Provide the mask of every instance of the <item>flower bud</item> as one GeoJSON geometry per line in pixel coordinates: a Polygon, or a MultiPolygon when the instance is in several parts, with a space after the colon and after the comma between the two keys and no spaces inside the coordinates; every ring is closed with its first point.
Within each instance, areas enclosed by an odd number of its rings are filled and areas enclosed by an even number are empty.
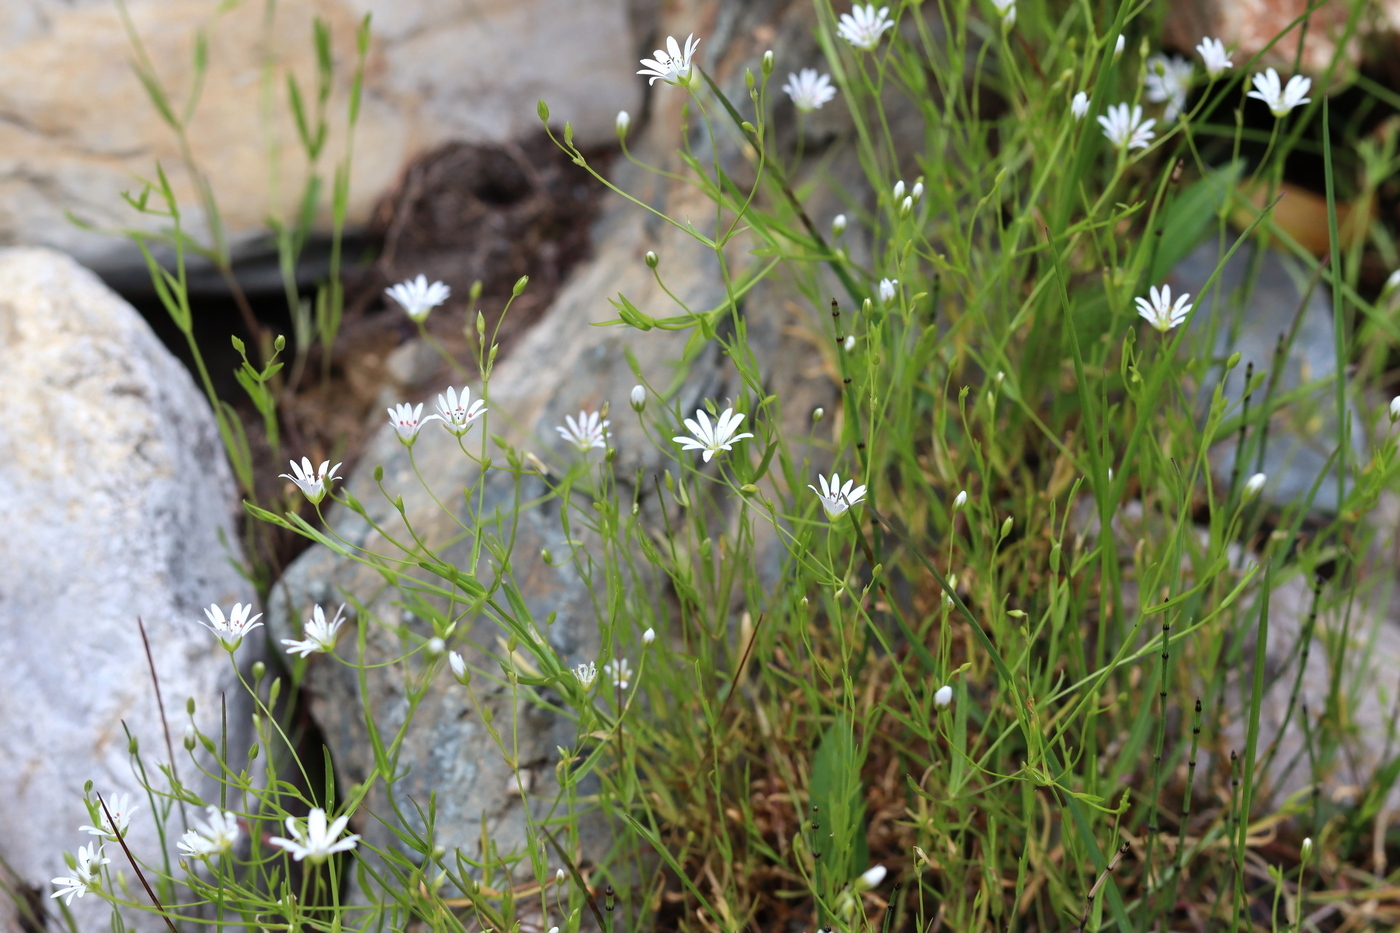
{"type": "Polygon", "coordinates": [[[515,283],[512,290],[513,296],[518,296],[523,293],[529,281],[528,275],[522,275],[515,283]]]}
{"type": "Polygon", "coordinates": [[[541,120],[543,122],[547,123],[550,116],[550,110],[545,100],[539,99],[537,103],[537,114],[541,120]]]}
{"type": "Polygon", "coordinates": [[[656,269],[659,263],[659,258],[654,251],[647,251],[644,258],[647,266],[651,269],[656,269]]]}
{"type": "Polygon", "coordinates": [[[1301,861],[1307,861],[1312,853],[1313,845],[1311,837],[1306,837],[1301,844],[1300,857],[1301,861]]]}
{"type": "Polygon", "coordinates": [[[638,384],[633,387],[630,393],[630,403],[634,410],[640,413],[645,409],[647,399],[645,386],[638,384]]]}
{"type": "Polygon", "coordinates": [[[968,499],[968,493],[964,490],[959,492],[953,501],[952,507],[954,511],[959,511],[965,507],[968,499]]]}
{"type": "Polygon", "coordinates": [[[1389,416],[1392,423],[1400,422],[1400,396],[1396,396],[1391,402],[1389,408],[1389,416]]]}
{"type": "Polygon", "coordinates": [[[887,869],[881,865],[875,865],[860,875],[855,884],[856,890],[868,890],[878,886],[884,879],[887,873],[887,869]]]}
{"type": "Polygon", "coordinates": [[[911,195],[916,202],[921,199],[924,192],[924,185],[922,181],[917,181],[913,186],[911,190],[911,195]]]}
{"type": "Polygon", "coordinates": [[[1121,33],[1117,38],[1115,45],[1114,56],[1115,60],[1124,51],[1125,45],[1125,38],[1121,33]]]}
{"type": "Polygon", "coordinates": [[[762,61],[762,71],[765,76],[770,76],[773,72],[775,64],[775,58],[772,50],[768,50],[763,54],[762,61]]]}
{"type": "Polygon", "coordinates": [[[197,734],[192,724],[187,724],[185,730],[183,742],[184,746],[187,751],[193,751],[197,742],[197,734]]]}
{"type": "Polygon", "coordinates": [[[831,234],[833,238],[838,238],[843,235],[847,228],[848,221],[845,214],[838,214],[833,219],[831,223],[831,234]]]}
{"type": "Polygon", "coordinates": [[[908,217],[912,212],[914,201],[912,197],[906,196],[901,203],[899,210],[899,217],[904,218],[908,217]]]}
{"type": "Polygon", "coordinates": [[[266,667],[264,661],[255,661],[252,667],[252,678],[255,683],[260,682],[266,674],[266,667]]]}
{"type": "Polygon", "coordinates": [[[188,697],[186,706],[187,714],[192,716],[196,710],[196,704],[193,697],[188,697]]]}
{"type": "Polygon", "coordinates": [[[466,683],[466,668],[465,661],[459,653],[454,651],[449,654],[449,664],[455,678],[461,683],[466,683]]]}
{"type": "Polygon", "coordinates": [[[642,635],[642,640],[643,644],[648,646],[654,643],[656,636],[653,628],[649,627],[642,635]]]}
{"type": "Polygon", "coordinates": [[[873,304],[870,298],[865,298],[862,304],[862,313],[869,315],[873,309],[873,304]]]}
{"type": "Polygon", "coordinates": [[[561,868],[556,871],[556,884],[563,885],[566,881],[567,875],[563,868],[561,868]]]}
{"type": "Polygon", "coordinates": [[[617,136],[620,140],[626,137],[630,128],[630,114],[625,110],[620,110],[616,116],[615,127],[617,136]]]}
{"type": "Polygon", "coordinates": [[[814,424],[822,421],[824,417],[824,408],[819,406],[813,410],[811,417],[814,424]]]}
{"type": "Polygon", "coordinates": [[[905,184],[902,179],[896,182],[892,190],[892,201],[899,202],[905,197],[905,184]]]}
{"type": "Polygon", "coordinates": [[[1013,525],[1013,518],[1009,515],[1002,524],[1000,532],[1000,537],[1004,538],[1011,532],[1013,525]]]}
{"type": "Polygon", "coordinates": [[[945,708],[949,706],[953,699],[953,690],[951,685],[944,684],[935,693],[933,699],[935,706],[941,708],[945,708]]]}
{"type": "Polygon", "coordinates": [[[1266,473],[1256,473],[1247,480],[1242,490],[1242,500],[1247,502],[1252,500],[1258,496],[1264,485],[1267,479],[1266,473]]]}
{"type": "Polygon", "coordinates": [[[856,338],[852,335],[848,335],[845,340],[843,345],[846,352],[851,352],[855,349],[856,343],[856,338]]]}
{"type": "Polygon", "coordinates": [[[438,657],[446,651],[446,646],[444,640],[439,637],[434,637],[429,639],[425,646],[425,651],[429,657],[438,657]]]}

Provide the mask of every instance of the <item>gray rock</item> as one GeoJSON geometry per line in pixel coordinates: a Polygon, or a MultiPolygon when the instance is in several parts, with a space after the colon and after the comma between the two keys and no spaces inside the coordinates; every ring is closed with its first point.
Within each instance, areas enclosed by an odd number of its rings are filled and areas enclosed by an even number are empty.
{"type": "MultiPolygon", "coordinates": [[[[130,830],[131,845],[146,859],[160,858],[151,811],[134,777],[123,726],[139,741],[147,771],[161,787],[158,762],[169,761],[136,617],[145,623],[177,754],[179,775],[208,800],[218,793],[200,781],[179,743],[186,723],[185,699],[195,697],[200,730],[217,736],[220,693],[227,691],[233,747],[245,746],[249,708],[224,652],[197,622],[206,604],[253,600],[252,589],[233,568],[240,558],[234,520],[234,486],[208,404],[180,363],[161,345],[137,312],[71,259],[43,249],[0,250],[0,393],[7,401],[0,424],[0,704],[0,856],[56,917],[49,878],[68,874],[61,856],[93,838],[77,829],[90,820],[81,800],[85,780],[106,796],[127,791],[143,801],[130,830]]],[[[106,927],[107,905],[88,895],[73,904],[82,929],[106,927]]],[[[134,920],[138,929],[156,929],[147,914],[134,920]]],[[[0,930],[9,921],[0,903],[0,930]]]]}
{"type": "MultiPolygon", "coordinates": [[[[567,415],[608,405],[621,501],[640,492],[642,521],[659,528],[661,509],[675,509],[671,496],[654,494],[664,473],[676,469],[651,438],[664,444],[703,401],[752,396],[713,344],[685,359],[688,332],[593,326],[615,316],[605,299],[623,292],[641,311],[659,318],[679,313],[642,260],[648,249],[657,252],[666,287],[697,311],[719,306],[725,294],[716,258],[683,232],[630,204],[615,202],[595,226],[595,258],[577,270],[546,314],[496,368],[490,384],[490,432],[550,465],[555,478],[580,457],[553,430],[567,415]],[[641,419],[628,406],[628,392],[638,380],[627,360],[631,353],[647,383],[666,394],[664,406],[653,394],[641,419]]],[[[512,770],[459,685],[442,669],[404,739],[399,765],[408,772],[391,801],[407,813],[433,789],[439,794],[436,843],[478,859],[483,828],[502,854],[526,850],[526,825],[512,770]]],[[[525,602],[549,649],[567,666],[609,654],[630,654],[635,667],[640,631],[601,631],[588,581],[576,565],[561,560],[568,552],[567,536],[598,553],[576,507],[566,536],[555,500],[523,511],[510,561],[525,602]],[[556,567],[542,561],[543,549],[551,551],[556,567]]],[[[359,604],[369,666],[400,657],[431,635],[414,615],[403,612],[412,595],[365,564],[314,546],[293,564],[275,588],[269,615],[278,638],[296,633],[312,602],[359,604]]],[[[323,657],[311,657],[305,682],[312,714],[325,733],[342,787],[365,780],[373,764],[363,719],[368,708],[381,731],[392,732],[404,722],[407,679],[421,671],[421,659],[366,670],[363,688],[352,669],[323,657]]],[[[783,430],[789,437],[809,433],[811,409],[822,404],[835,415],[835,384],[813,341],[792,326],[805,300],[778,286],[752,292],[743,303],[745,327],[764,374],[764,390],[782,398],[783,430]]],[[[402,495],[404,513],[419,536],[443,556],[488,582],[494,573],[494,558],[471,569],[458,506],[450,516],[420,488],[405,450],[387,429],[378,434],[346,488],[384,532],[402,538],[404,522],[369,474],[381,464],[388,499],[402,495]]],[[[477,678],[472,685],[503,730],[520,715],[518,765],[530,772],[532,812],[545,812],[556,794],[557,747],[574,743],[576,726],[550,708],[548,688],[517,702],[504,686],[477,678]]],[[[413,451],[418,471],[443,503],[458,503],[480,472],[441,428],[430,424],[413,451]]],[[[719,77],[743,101],[742,66],[756,66],[760,53],[743,5],[723,2],[725,27],[706,37],[708,61],[727,62],[719,77]]],[[[668,183],[624,166],[619,185],[672,217],[704,225],[714,209],[687,185],[668,183]]],[[[658,84],[650,126],[632,144],[645,161],[666,162],[680,142],[682,93],[658,84]]],[[[474,666],[497,671],[505,634],[484,618],[467,618],[449,643],[474,666]]],[[[371,554],[402,557],[379,530],[343,507],[328,511],[331,529],[371,554]]],[[[483,512],[511,509],[516,497],[512,477],[497,470],[485,481],[483,512]]],[[[375,845],[396,845],[391,833],[361,812],[356,829],[375,845]]],[[[367,810],[386,816],[392,810],[381,780],[367,797],[367,810]]],[[[582,845],[585,858],[601,853],[604,827],[592,824],[582,845]]],[[[734,171],[744,170],[742,147],[726,143],[719,154],[734,171]]],[[[541,495],[543,482],[527,474],[519,494],[524,502],[541,495]]],[[[811,330],[821,334],[826,308],[809,308],[811,330]]],[[[504,449],[492,442],[487,451],[497,465],[505,461],[504,449]]],[[[769,562],[777,569],[781,544],[774,535],[769,562]]],[[[339,652],[352,658],[356,649],[347,634],[339,652]]],[[[831,415],[818,434],[826,438],[837,418],[831,415]]],[[[666,600],[664,592],[633,597],[666,600]]],[[[719,528],[734,517],[718,514],[719,528]]],[[[789,17],[806,30],[810,21],[789,17]]]]}
{"type": "MultiPolygon", "coordinates": [[[[1246,459],[1240,468],[1240,482],[1259,470],[1269,477],[1262,494],[1265,500],[1284,508],[1303,502],[1326,468],[1326,475],[1310,505],[1310,511],[1335,513],[1338,507],[1335,464],[1327,469],[1327,462],[1339,441],[1333,378],[1336,371],[1332,310],[1327,283],[1320,281],[1309,290],[1311,276],[1301,265],[1271,249],[1258,254],[1248,245],[1239,249],[1225,266],[1210,293],[1202,295],[1202,289],[1214,271],[1221,253],[1213,240],[1198,247],[1172,271],[1169,281],[1176,292],[1189,292],[1201,303],[1191,326],[1215,360],[1221,363],[1234,352],[1241,352],[1241,361],[1224,379],[1224,394],[1237,412],[1250,362],[1256,376],[1274,370],[1277,344],[1295,329],[1273,392],[1274,399],[1306,386],[1304,395],[1281,408],[1270,420],[1262,464],[1256,468],[1257,435],[1246,443],[1246,459]]],[[[1219,480],[1227,483],[1234,466],[1238,442],[1234,436],[1218,441],[1211,451],[1212,466],[1219,480]]],[[[1351,407],[1352,463],[1366,459],[1364,425],[1351,407]]],[[[1220,381],[1223,365],[1213,367],[1199,394],[1203,407],[1220,381]]],[[[1251,398],[1254,413],[1265,403],[1267,383],[1251,398]]]]}

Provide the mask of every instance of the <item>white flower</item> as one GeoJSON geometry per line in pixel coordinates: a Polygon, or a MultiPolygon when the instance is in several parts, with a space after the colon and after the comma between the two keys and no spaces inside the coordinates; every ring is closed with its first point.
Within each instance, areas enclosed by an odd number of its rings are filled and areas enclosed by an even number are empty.
{"type": "Polygon", "coordinates": [[[885,278],[880,281],[878,291],[881,301],[887,303],[893,300],[896,294],[896,288],[899,280],[895,279],[885,278]]]}
{"type": "Polygon", "coordinates": [[[868,869],[860,875],[855,884],[857,890],[868,890],[878,886],[885,879],[888,870],[882,865],[875,865],[868,869]]]}
{"type": "Polygon", "coordinates": [[[598,674],[597,666],[595,662],[589,662],[586,664],[580,663],[574,669],[574,673],[582,688],[586,691],[590,688],[596,679],[598,674]]]}
{"type": "Polygon", "coordinates": [[[735,433],[746,415],[734,413],[732,408],[726,408],[713,426],[707,413],[702,409],[697,410],[695,419],[685,419],[685,427],[690,431],[692,436],[675,436],[672,441],[682,444],[682,450],[702,450],[702,461],[709,462],[719,451],[732,451],[732,445],[741,439],[754,437],[752,433],[735,433]]]}
{"type": "Polygon", "coordinates": [[[449,653],[449,665],[455,678],[460,682],[464,682],[467,676],[467,672],[465,662],[461,655],[454,651],[449,653]]]}
{"type": "Polygon", "coordinates": [[[856,340],[855,335],[851,334],[846,337],[843,346],[844,350],[848,353],[853,352],[856,346],[856,340]]]}
{"type": "Polygon", "coordinates": [[[186,831],[178,842],[178,848],[189,857],[202,858],[212,855],[230,852],[237,842],[240,831],[236,815],[230,812],[225,812],[214,806],[207,806],[208,822],[195,820],[193,829],[186,831]]]}
{"type": "Polygon", "coordinates": [[[630,114],[625,110],[620,110],[616,116],[615,125],[616,133],[620,138],[626,136],[630,127],[630,114]]]}
{"type": "Polygon", "coordinates": [[[73,900],[100,886],[100,880],[97,876],[101,865],[110,863],[110,859],[103,857],[102,847],[94,848],[95,842],[78,848],[73,877],[57,877],[50,880],[60,888],[49,896],[53,898],[65,898],[65,906],[71,906],[73,900]]]}
{"type": "Polygon", "coordinates": [[[291,838],[275,837],[268,840],[270,844],[285,849],[298,862],[309,859],[312,863],[322,862],[334,853],[352,850],[361,836],[353,834],[337,841],[337,837],[343,832],[348,822],[348,815],[342,815],[327,826],[326,811],[321,808],[315,808],[310,811],[304,828],[295,817],[286,817],[285,824],[291,838]]]}
{"type": "Polygon", "coordinates": [[[1195,48],[1202,58],[1208,74],[1212,79],[1220,76],[1225,69],[1233,68],[1233,64],[1222,41],[1218,38],[1204,37],[1195,48]]]}
{"type": "Polygon", "coordinates": [[[1125,38],[1121,33],[1117,38],[1115,43],[1114,56],[1116,58],[1124,52],[1125,44],[1125,38]]]}
{"type": "Polygon", "coordinates": [[[953,699],[953,688],[949,685],[945,684],[938,689],[935,693],[933,699],[935,706],[945,708],[950,705],[953,699]]]}
{"type": "Polygon", "coordinates": [[[855,4],[850,13],[841,14],[837,28],[838,34],[856,48],[868,51],[873,50],[878,44],[883,33],[894,26],[894,22],[888,18],[888,7],[881,7],[877,12],[874,4],[855,4]]]}
{"type": "Polygon", "coordinates": [[[650,76],[649,85],[653,85],[659,79],[675,86],[684,86],[690,81],[692,66],[692,58],[700,40],[694,38],[693,33],[688,36],[683,50],[674,37],[668,36],[666,42],[668,47],[664,50],[659,49],[654,52],[654,59],[642,59],[640,63],[644,66],[637,74],[650,76]]]}
{"type": "Polygon", "coordinates": [[[899,216],[902,218],[907,216],[912,212],[914,201],[913,196],[906,196],[901,203],[898,210],[899,216]]]}
{"type": "Polygon", "coordinates": [[[959,492],[953,501],[952,507],[954,511],[958,511],[965,507],[969,496],[965,490],[959,492]]]}
{"type": "Polygon", "coordinates": [[[838,214],[833,219],[831,225],[831,233],[834,238],[838,238],[843,235],[847,227],[848,222],[845,214],[838,214]]]}
{"type": "Polygon", "coordinates": [[[1174,120],[1185,107],[1194,69],[1190,61],[1182,57],[1157,54],[1150,57],[1146,63],[1145,96],[1151,102],[1166,103],[1164,118],[1168,121],[1174,120]]]}
{"type": "Polygon", "coordinates": [[[561,437],[585,453],[593,448],[606,449],[605,433],[610,424],[610,420],[600,420],[600,413],[580,410],[577,421],[571,416],[566,416],[566,426],[555,426],[561,437]]]}
{"type": "Polygon", "coordinates": [[[1080,91],[1074,95],[1071,104],[1071,113],[1076,121],[1081,120],[1088,113],[1089,107],[1089,98],[1086,92],[1080,91]]]}
{"type": "Polygon", "coordinates": [[[1257,497],[1264,485],[1267,479],[1266,473],[1255,473],[1247,480],[1242,489],[1242,500],[1249,501],[1257,497]]]}
{"type": "Polygon", "coordinates": [[[442,304],[450,295],[450,287],[439,281],[429,284],[424,275],[420,274],[415,278],[398,284],[386,289],[386,293],[400,305],[412,320],[422,322],[432,309],[442,304]]]}
{"type": "Polygon", "coordinates": [[[446,650],[446,644],[444,639],[440,637],[435,636],[427,641],[424,645],[424,652],[431,658],[435,658],[441,656],[446,650]]]}
{"type": "Polygon", "coordinates": [[[656,637],[654,629],[650,627],[642,634],[642,640],[643,644],[648,646],[654,643],[656,637]]]}
{"type": "Polygon", "coordinates": [[[634,410],[640,413],[645,409],[647,398],[646,390],[643,385],[637,384],[632,389],[629,397],[630,403],[634,410]]]}
{"type": "Polygon", "coordinates": [[[1256,90],[1249,92],[1247,96],[1264,102],[1276,118],[1283,117],[1296,107],[1310,102],[1310,98],[1305,96],[1310,90],[1312,80],[1301,75],[1294,75],[1284,87],[1276,70],[1270,66],[1265,72],[1253,74],[1252,82],[1256,90]]]}
{"type": "Polygon", "coordinates": [[[404,445],[411,447],[416,440],[418,434],[424,424],[428,421],[440,417],[436,415],[430,415],[426,418],[422,417],[423,404],[421,402],[415,407],[407,403],[400,403],[394,408],[387,409],[391,425],[404,445]]]}
{"type": "Polygon", "coordinates": [[[1015,0],[990,0],[998,13],[1002,18],[1005,26],[1008,28],[1014,26],[1016,19],[1016,13],[1015,0]]]}
{"type": "Polygon", "coordinates": [[[314,505],[318,505],[325,497],[329,490],[331,483],[337,478],[336,473],[340,467],[340,463],[331,466],[329,461],[323,461],[318,469],[313,469],[310,459],[303,456],[300,466],[293,459],[290,463],[293,474],[280,474],[279,476],[293,481],[302,491],[308,500],[314,505]]]}
{"type": "Polygon", "coordinates": [[[470,389],[464,386],[459,395],[452,387],[448,387],[445,393],[438,396],[438,417],[448,431],[459,437],[463,436],[473,427],[476,420],[487,411],[483,400],[470,401],[470,389]]]}
{"type": "Polygon", "coordinates": [[[1160,290],[1155,286],[1149,287],[1150,301],[1141,297],[1134,298],[1140,315],[1161,332],[1165,333],[1184,322],[1192,308],[1189,294],[1181,294],[1173,304],[1170,285],[1163,285],[1160,290]]]}
{"type": "Polygon", "coordinates": [[[628,689],[633,674],[628,661],[624,658],[619,658],[604,663],[603,672],[611,679],[613,684],[617,689],[624,690],[628,689]]]}
{"type": "MultiPolygon", "coordinates": [[[[125,837],[130,824],[130,819],[139,806],[132,804],[130,794],[122,793],[105,800],[107,813],[102,811],[100,803],[98,813],[100,826],[87,825],[79,827],[79,831],[85,831],[92,835],[101,837],[116,842],[120,836],[125,837]],[[111,822],[108,821],[107,812],[111,814],[111,822]]],[[[235,611],[240,607],[235,606],[235,611]]]]}
{"type": "Polygon", "coordinates": [[[344,621],[343,614],[344,607],[342,603],[330,623],[326,621],[322,607],[318,605],[313,607],[312,616],[304,624],[304,640],[282,639],[281,643],[286,646],[287,653],[299,655],[304,658],[313,653],[330,653],[334,651],[338,632],[344,621]]]}
{"type": "Polygon", "coordinates": [[[804,68],[797,74],[790,73],[788,81],[781,89],[789,95],[796,109],[805,113],[820,108],[836,96],[836,90],[830,83],[829,74],[819,74],[816,69],[804,68]]]}
{"type": "Polygon", "coordinates": [[[261,619],[261,612],[249,618],[249,614],[253,608],[251,604],[235,603],[226,619],[221,608],[216,603],[203,610],[209,622],[200,624],[212,631],[228,651],[235,651],[239,646],[244,636],[262,624],[256,620],[261,619]]]}
{"type": "Polygon", "coordinates": [[[1134,105],[1130,108],[1125,102],[1109,107],[1107,114],[1098,116],[1097,120],[1102,127],[1104,134],[1113,144],[1121,149],[1145,148],[1154,136],[1152,128],[1155,124],[1155,119],[1142,120],[1142,107],[1134,105]]]}
{"type": "Polygon", "coordinates": [[[856,487],[854,479],[848,479],[843,486],[838,473],[833,473],[829,485],[825,476],[818,475],[820,490],[809,484],[809,488],[818,495],[828,518],[834,520],[846,512],[850,507],[864,500],[867,487],[863,485],[856,487]]]}

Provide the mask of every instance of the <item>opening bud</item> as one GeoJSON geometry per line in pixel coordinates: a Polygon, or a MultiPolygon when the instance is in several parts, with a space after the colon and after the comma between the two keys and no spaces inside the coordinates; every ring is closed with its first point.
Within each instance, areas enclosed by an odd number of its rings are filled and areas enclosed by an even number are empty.
{"type": "Polygon", "coordinates": [[[944,684],[934,694],[933,700],[935,705],[940,708],[946,708],[951,704],[953,697],[953,690],[951,685],[944,684]]]}
{"type": "Polygon", "coordinates": [[[659,258],[655,252],[648,250],[645,255],[644,260],[649,269],[656,269],[659,264],[659,258]]]}
{"type": "Polygon", "coordinates": [[[625,139],[630,128],[630,114],[625,110],[620,110],[616,116],[615,125],[616,133],[619,139],[625,139]]]}
{"type": "Polygon", "coordinates": [[[762,72],[765,77],[773,73],[775,65],[775,57],[772,50],[768,50],[763,54],[762,61],[762,72]]]}
{"type": "Polygon", "coordinates": [[[833,238],[838,238],[843,235],[847,228],[848,221],[845,214],[838,214],[833,219],[831,225],[831,234],[833,238]]]}
{"type": "Polygon", "coordinates": [[[960,511],[966,506],[968,498],[968,493],[964,490],[959,492],[953,501],[952,507],[954,511],[960,511]]]}
{"type": "Polygon", "coordinates": [[[647,399],[645,386],[638,384],[631,389],[629,400],[631,405],[636,412],[641,413],[645,408],[647,399]]]}
{"type": "Polygon", "coordinates": [[[812,419],[813,423],[820,423],[824,417],[824,408],[819,406],[812,411],[812,419]]]}
{"type": "Polygon", "coordinates": [[[1247,480],[1242,490],[1242,500],[1247,502],[1252,500],[1258,496],[1266,482],[1267,478],[1266,474],[1262,473],[1256,473],[1247,480]]]}

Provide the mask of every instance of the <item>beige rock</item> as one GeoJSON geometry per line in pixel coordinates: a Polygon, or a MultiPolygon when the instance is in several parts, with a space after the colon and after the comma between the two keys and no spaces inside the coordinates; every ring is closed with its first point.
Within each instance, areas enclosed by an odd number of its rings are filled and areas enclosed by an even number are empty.
{"type": "MultiPolygon", "coordinates": [[[[1163,36],[1165,44],[1189,51],[1205,36],[1220,38],[1231,51],[1236,67],[1262,51],[1313,5],[1306,0],[1180,0],[1167,5],[1163,36]]],[[[1303,46],[1301,71],[1316,76],[1325,72],[1336,53],[1355,3],[1335,0],[1319,5],[1311,16],[1303,46]]],[[[1400,2],[1389,0],[1368,5],[1362,14],[1360,29],[1342,51],[1342,72],[1356,67],[1361,51],[1361,40],[1371,33],[1400,31],[1400,2]]],[[[1258,65],[1259,69],[1270,66],[1279,68],[1285,78],[1292,72],[1299,35],[1296,25],[1266,52],[1258,65]]]]}
{"type": "MultiPolygon", "coordinates": [[[[371,13],[373,29],[355,148],[348,219],[352,227],[366,221],[373,204],[413,156],[447,140],[498,142],[516,137],[537,126],[536,100],[547,99],[557,122],[571,121],[580,142],[597,144],[610,140],[617,109],[636,109],[645,83],[637,76],[625,0],[311,0],[277,7],[274,21],[265,19],[265,3],[241,3],[222,13],[210,0],[128,0],[131,22],[180,113],[194,84],[196,35],[208,37],[208,72],[187,129],[191,154],[212,185],[230,240],[240,244],[264,231],[267,217],[290,217],[308,171],[288,102],[287,76],[295,75],[306,98],[314,96],[313,18],[322,17],[331,29],[335,75],[327,110],[331,131],[318,168],[328,184],[334,163],[345,155],[347,103],[355,59],[355,33],[361,17],[371,13]]],[[[163,121],[132,70],[133,47],[115,3],[31,0],[0,11],[0,244],[41,244],[63,249],[94,268],[129,261],[132,250],[123,240],[76,228],[65,212],[102,227],[161,226],[123,204],[120,192],[135,191],[163,165],[181,201],[186,228],[206,237],[204,216],[175,131],[163,121]]]]}

